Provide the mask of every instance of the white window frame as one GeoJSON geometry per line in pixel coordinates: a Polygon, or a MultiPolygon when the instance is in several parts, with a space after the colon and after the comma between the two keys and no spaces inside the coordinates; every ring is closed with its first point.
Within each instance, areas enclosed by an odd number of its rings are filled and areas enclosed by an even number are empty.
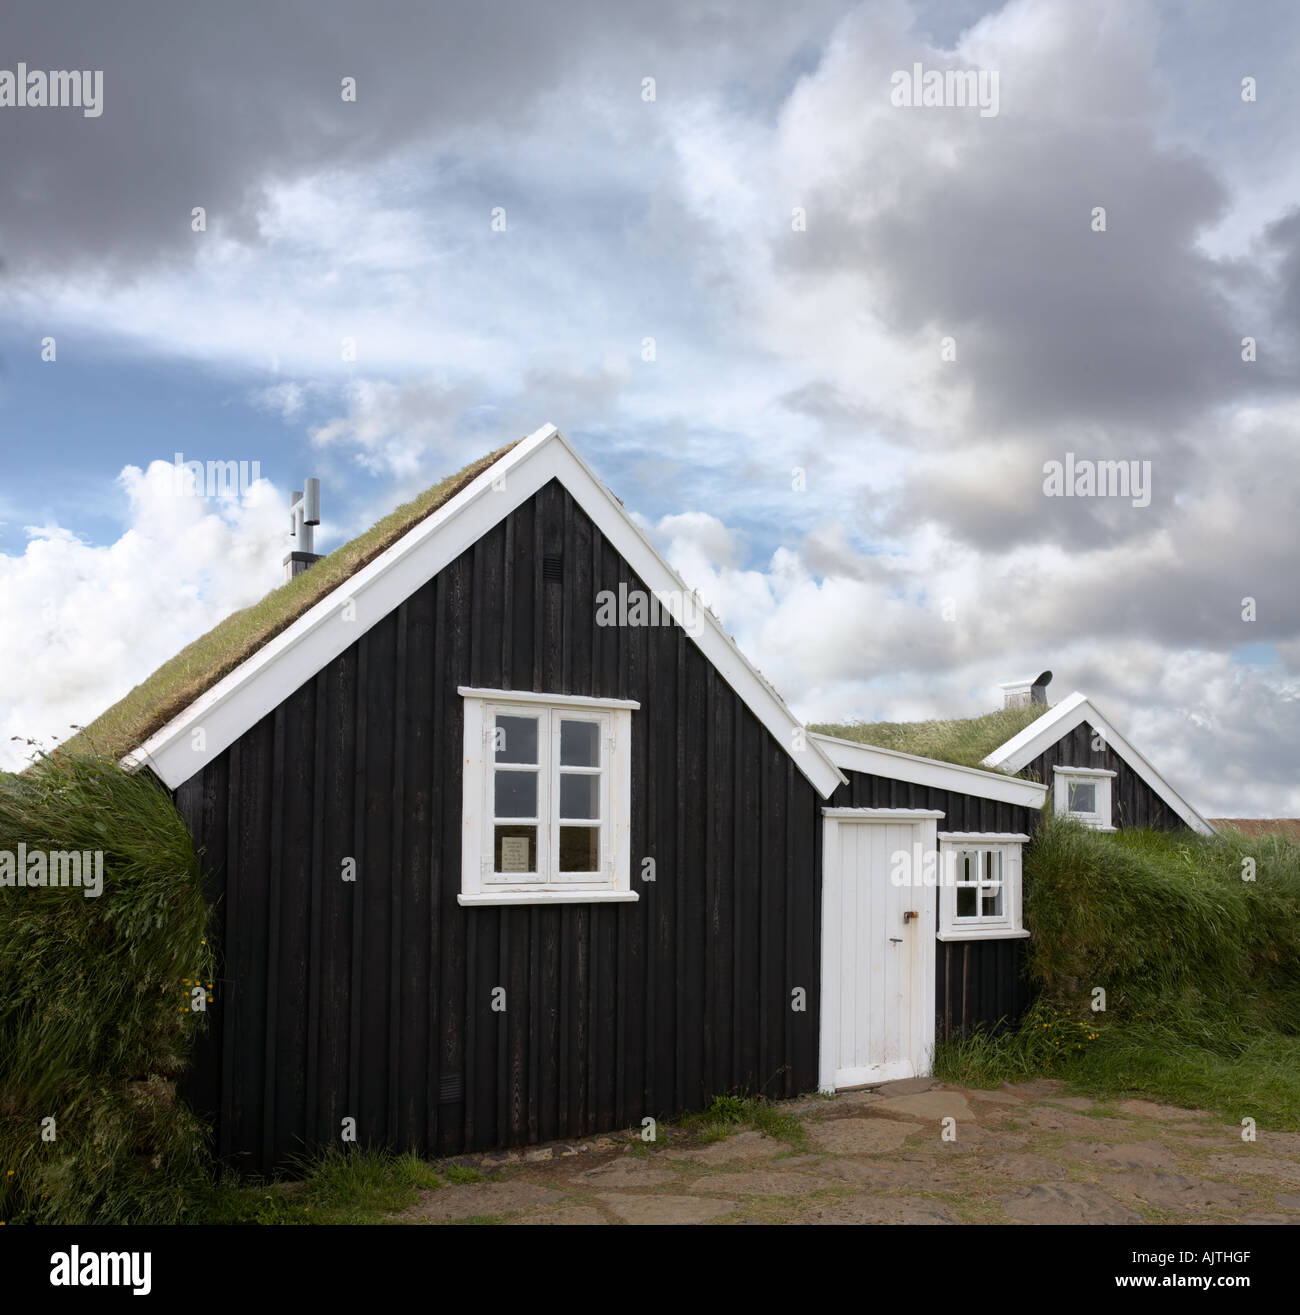
{"type": "MultiPolygon", "coordinates": [[[[1023,928],[1022,848],[1030,836],[1019,833],[986,833],[940,832],[938,836],[940,866],[939,929],[936,936],[942,941],[957,941],[1026,938],[1030,933],[1023,928]],[[978,913],[975,917],[957,917],[957,854],[970,851],[997,855],[1001,870],[1002,914],[995,918],[978,913]]],[[[977,909],[982,902],[977,895],[977,909]]]]}
{"type": "Polygon", "coordinates": [[[1056,766],[1053,770],[1053,788],[1054,812],[1056,816],[1072,818],[1095,830],[1109,832],[1117,830],[1112,824],[1112,780],[1116,774],[1113,770],[1091,768],[1056,766]],[[1096,808],[1091,811],[1074,811],[1069,807],[1070,787],[1076,784],[1091,784],[1096,786],[1096,808]]]}
{"type": "MultiPolygon", "coordinates": [[[[461,905],[632,902],[640,897],[630,886],[631,714],[641,706],[634,701],[463,687],[457,687],[464,704],[464,746],[461,905]],[[495,871],[495,771],[494,731],[496,715],[538,717],[537,816],[519,824],[537,826],[535,871],[523,875],[495,871]],[[589,822],[600,827],[599,870],[579,873],[559,872],[560,827],[589,822]],[[599,725],[599,767],[590,770],[560,765],[560,720],[588,721],[599,725]],[[567,820],[559,817],[560,774],[597,775],[600,780],[600,800],[596,818],[567,820]]],[[[528,765],[501,764],[503,770],[527,770],[528,765]]]]}

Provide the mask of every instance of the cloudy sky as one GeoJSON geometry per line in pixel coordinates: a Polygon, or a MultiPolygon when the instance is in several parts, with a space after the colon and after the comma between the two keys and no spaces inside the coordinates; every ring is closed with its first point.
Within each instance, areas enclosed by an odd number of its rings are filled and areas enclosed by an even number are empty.
{"type": "Polygon", "coordinates": [[[973,715],[997,705],[997,681],[1051,667],[1054,698],[1082,688],[1207,815],[1300,815],[1300,87],[1300,11],[1286,0],[1158,4],[1139,0],[883,0],[444,3],[12,3],[0,23],[0,68],[103,70],[103,109],[0,106],[0,765],[92,718],[189,640],[279,582],[290,490],[309,473],[322,477],[327,551],[465,461],[551,421],[562,428],[805,720],[973,715]],[[1149,469],[1149,498],[1045,496],[1044,464],[1070,454],[1149,469]],[[997,106],[895,105],[893,74],[915,66],[997,75],[997,106]],[[174,498],[147,472],[183,458],[257,462],[261,478],[238,499],[174,498]]]}

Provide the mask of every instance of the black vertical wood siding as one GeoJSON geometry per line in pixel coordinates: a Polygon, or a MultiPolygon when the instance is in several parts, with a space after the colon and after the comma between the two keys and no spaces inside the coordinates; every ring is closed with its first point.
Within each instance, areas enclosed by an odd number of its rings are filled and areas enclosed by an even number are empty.
{"type": "Polygon", "coordinates": [[[1100,752],[1092,748],[1095,731],[1089,723],[1083,722],[1051,746],[1020,771],[1021,776],[1054,786],[1054,767],[1081,767],[1111,770],[1117,773],[1112,782],[1112,825],[1119,827],[1148,827],[1164,830],[1188,829],[1185,822],[1108,743],[1100,752]]]}
{"type": "Polygon", "coordinates": [[[1030,940],[1023,938],[1001,940],[936,941],[936,1037],[941,1039],[966,1033],[978,1027],[996,1030],[1016,1024],[1028,1008],[1034,995],[1026,970],[1030,940]]]}
{"type": "Polygon", "coordinates": [[[563,488],[553,482],[520,507],[174,793],[202,852],[219,913],[219,977],[208,1031],[187,1081],[191,1100],[215,1119],[218,1153],[243,1167],[269,1169],[303,1148],[339,1143],[343,1118],[355,1117],[358,1142],[439,1154],[584,1135],[677,1113],[736,1086],[787,1097],[814,1088],[817,1080],[821,837],[819,796],[792,761],[678,627],[605,628],[595,625],[597,591],[644,587],[563,488]],[[462,706],[458,684],[633,699],[632,868],[637,904],[462,908],[460,863],[462,706]],[[543,556],[562,556],[562,581],[543,579],[543,556]],[[507,1012],[491,1012],[492,989],[506,987],[507,1012]],[[807,1011],[790,1009],[795,987],[807,991],[807,1011]],[[655,860],[655,882],[640,880],[644,857],[655,860]],[[341,879],[346,858],[356,859],[356,882],[341,879]]]}
{"type": "MultiPolygon", "coordinates": [[[[980,1024],[991,1028],[1017,1021],[1027,1008],[1032,997],[1026,971],[1028,940],[1020,938],[1003,940],[936,941],[936,1035],[939,1039],[969,1031],[980,1024]]],[[[1040,820],[1040,810],[854,771],[844,770],[849,783],[836,789],[829,806],[861,808],[914,808],[940,810],[945,814],[938,824],[938,831],[1022,833],[1032,835],[1040,820]]]]}
{"type": "Polygon", "coordinates": [[[1032,834],[1040,818],[1040,810],[903,781],[842,769],[849,783],[839,786],[825,806],[859,808],[912,808],[942,811],[944,815],[937,823],[938,831],[961,832],[971,831],[1032,834]]]}

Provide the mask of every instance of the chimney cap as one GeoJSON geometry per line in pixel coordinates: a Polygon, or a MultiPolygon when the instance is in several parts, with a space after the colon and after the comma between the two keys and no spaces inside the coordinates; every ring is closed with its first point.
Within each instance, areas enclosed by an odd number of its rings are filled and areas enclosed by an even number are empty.
{"type": "Polygon", "coordinates": [[[1053,673],[1049,670],[1042,672],[1036,676],[1030,675],[1023,676],[1012,680],[1000,683],[999,688],[1005,690],[1036,686],[1047,686],[1053,678],[1053,673]]]}
{"type": "Polygon", "coordinates": [[[1030,705],[1046,704],[1046,688],[1052,679],[1052,673],[1049,669],[1036,676],[1026,676],[1006,682],[1001,682],[999,688],[1003,691],[1005,708],[1030,705]]]}

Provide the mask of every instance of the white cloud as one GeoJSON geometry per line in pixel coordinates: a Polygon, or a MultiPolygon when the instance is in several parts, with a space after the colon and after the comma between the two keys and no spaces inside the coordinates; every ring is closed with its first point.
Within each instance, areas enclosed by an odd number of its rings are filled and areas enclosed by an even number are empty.
{"type": "Polygon", "coordinates": [[[10,737],[35,740],[45,748],[72,735],[70,724],[86,724],[225,615],[258,599],[279,581],[286,540],[285,500],[268,481],[258,480],[241,497],[213,499],[172,495],[172,466],[155,461],[146,472],[129,465],[117,477],[129,501],[128,526],[114,543],[93,547],[60,526],[31,527],[22,556],[0,556],[0,614],[13,620],[0,629],[0,670],[22,675],[0,683],[0,767],[13,769],[25,763],[30,750],[10,737]]]}
{"type": "Polygon", "coordinates": [[[1094,699],[1105,713],[1189,800],[1208,816],[1294,816],[1300,809],[1300,683],[1284,666],[1245,667],[1230,654],[1112,634],[1100,644],[1096,632],[1071,625],[1071,611],[1113,599],[1118,564],[1108,548],[1088,554],[1081,574],[1070,578],[1063,554],[1016,551],[996,556],[956,550],[939,535],[918,533],[908,556],[868,557],[856,553],[836,530],[806,538],[797,548],[780,548],[763,569],[738,564],[735,535],[717,518],[703,512],[663,517],[649,532],[689,586],[700,592],[745,653],[807,722],[910,720],[977,715],[999,705],[998,682],[1031,669],[1053,669],[1052,702],[1078,688],[1094,699]],[[1028,626],[1021,605],[1027,575],[1058,599],[1064,613],[1049,624],[1041,607],[1028,626]]]}
{"type": "MultiPolygon", "coordinates": [[[[855,7],[780,100],[746,95],[742,64],[727,78],[660,74],[659,100],[641,103],[637,77],[554,85],[502,136],[436,135],[386,160],[268,178],[256,243],[214,229],[185,267],[155,260],[128,284],[55,278],[22,304],[50,323],[102,330],[156,358],[187,358],[240,375],[272,367],[253,404],[293,424],[324,398],[332,404],[308,435],[328,484],[362,470],[365,523],[470,458],[547,420],[596,435],[595,465],[629,442],[646,489],[619,483],[616,494],[664,508],[663,470],[678,511],[653,525],[658,541],[797,710],[814,719],[938,716],[985,711],[1006,675],[1044,666],[1116,704],[1115,720],[1211,810],[1296,812],[1293,713],[1300,609],[1292,583],[1299,416],[1263,354],[1249,407],[1234,343],[1243,319],[1267,341],[1268,317],[1226,308],[1278,280],[1251,242],[1294,190],[1292,153],[1221,183],[1234,151],[1226,103],[1210,101],[1173,151],[1164,133],[1172,103],[1203,94],[1160,66],[1162,9],[1136,0],[1015,0],[970,28],[949,52],[926,44],[904,0],[855,7]],[[1045,504],[1040,461],[1083,443],[1102,455],[1153,456],[1157,500],[1145,513],[1096,503],[1045,504]],[[1000,116],[892,108],[889,75],[918,59],[933,67],[976,65],[1000,72],[1000,116]],[[1261,642],[1276,646],[1278,669],[1243,664],[1239,599],[1259,597],[1261,642]],[[1085,214],[1099,188],[1113,212],[1106,238],[1090,243],[1085,214]],[[1251,221],[1230,245],[1242,263],[1211,258],[1228,213],[1251,221]],[[507,205],[509,230],[490,232],[489,205],[507,205]],[[940,361],[939,336],[956,336],[958,362],[940,361]],[[806,468],[807,491],[791,492],[791,468],[806,468]],[[342,338],[356,339],[357,362],[341,360],[342,338]]],[[[283,542],[280,512],[152,505],[133,497],[130,524],[115,544],[92,549],[58,526],[35,534],[22,558],[0,560],[2,614],[41,618],[25,644],[23,693],[2,724],[23,733],[92,715],[218,617],[275,584],[283,542]]],[[[798,15],[757,35],[788,69],[798,15]]]]}
{"type": "Polygon", "coordinates": [[[301,384],[294,381],[286,381],[275,385],[269,385],[254,391],[251,401],[260,409],[277,415],[288,424],[296,419],[301,412],[307,395],[307,389],[301,384]]]}

